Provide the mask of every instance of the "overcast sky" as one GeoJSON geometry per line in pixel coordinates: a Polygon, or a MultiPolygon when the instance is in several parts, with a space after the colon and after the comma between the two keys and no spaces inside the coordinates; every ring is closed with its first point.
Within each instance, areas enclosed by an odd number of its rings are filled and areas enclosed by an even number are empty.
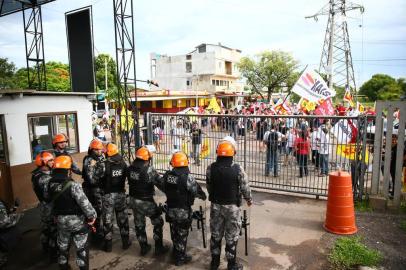
{"type": "MultiPolygon", "coordinates": [[[[150,79],[149,52],[156,52],[162,54],[175,55],[188,53],[201,43],[216,43],[220,42],[224,45],[242,50],[243,55],[253,55],[261,51],[277,49],[288,51],[298,60],[303,67],[307,64],[318,69],[327,21],[327,16],[320,16],[318,22],[303,17],[317,13],[329,0],[304,1],[300,0],[177,0],[134,0],[137,79],[150,79]]],[[[364,5],[366,11],[362,16],[359,11],[353,11],[348,14],[349,29],[355,75],[358,86],[376,73],[385,73],[397,78],[406,76],[406,0],[383,0],[356,0],[353,2],[364,5]]],[[[60,61],[68,64],[68,57],[64,13],[88,5],[93,5],[93,19],[96,54],[105,53],[115,56],[115,48],[113,18],[113,0],[108,0],[58,0],[43,6],[43,23],[45,39],[45,61],[60,61]]],[[[6,57],[18,67],[25,67],[25,52],[22,13],[19,13],[0,18],[0,57],[6,57]]]]}

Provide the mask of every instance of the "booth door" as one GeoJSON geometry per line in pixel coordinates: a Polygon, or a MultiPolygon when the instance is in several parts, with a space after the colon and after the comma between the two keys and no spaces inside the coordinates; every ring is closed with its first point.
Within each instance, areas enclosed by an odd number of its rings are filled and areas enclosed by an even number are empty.
{"type": "Polygon", "coordinates": [[[10,206],[12,203],[14,198],[13,197],[11,182],[10,175],[10,170],[8,162],[7,140],[5,124],[4,115],[0,115],[0,199],[9,204],[10,206]]]}

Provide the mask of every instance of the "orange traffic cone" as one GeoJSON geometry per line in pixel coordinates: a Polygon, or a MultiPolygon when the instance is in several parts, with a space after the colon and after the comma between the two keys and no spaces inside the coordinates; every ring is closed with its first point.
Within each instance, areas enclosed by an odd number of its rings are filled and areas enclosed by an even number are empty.
{"type": "Polygon", "coordinates": [[[339,172],[333,172],[329,174],[329,181],[328,196],[326,218],[324,228],[328,231],[332,233],[339,234],[353,234],[357,232],[357,228],[355,224],[355,215],[353,199],[351,175],[346,172],[337,171],[339,172]]]}

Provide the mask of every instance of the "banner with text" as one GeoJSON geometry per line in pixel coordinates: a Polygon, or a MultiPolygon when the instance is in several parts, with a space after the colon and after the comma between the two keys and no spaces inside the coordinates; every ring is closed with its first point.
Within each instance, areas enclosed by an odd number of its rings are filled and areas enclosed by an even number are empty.
{"type": "Polygon", "coordinates": [[[317,72],[309,68],[307,68],[302,74],[299,79],[293,87],[291,91],[308,100],[314,102],[316,102],[321,99],[326,99],[331,97],[335,97],[336,93],[333,89],[329,89],[326,83],[317,72]]]}
{"type": "Polygon", "coordinates": [[[351,142],[355,142],[355,141],[357,134],[357,129],[354,125],[351,120],[347,119],[340,119],[333,127],[333,133],[335,137],[336,137],[339,144],[346,144],[351,142]]]}

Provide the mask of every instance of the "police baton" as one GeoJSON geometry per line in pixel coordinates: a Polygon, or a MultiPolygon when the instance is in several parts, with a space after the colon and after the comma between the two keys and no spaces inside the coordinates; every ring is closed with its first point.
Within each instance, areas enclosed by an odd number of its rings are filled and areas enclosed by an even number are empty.
{"type": "MultiPolygon", "coordinates": [[[[247,214],[247,210],[243,210],[243,216],[241,217],[242,223],[242,229],[244,229],[244,233],[245,251],[245,255],[248,256],[248,230],[249,224],[250,226],[249,219],[247,214]]],[[[242,236],[242,230],[240,230],[240,236],[242,236]]]]}
{"type": "Polygon", "coordinates": [[[192,218],[197,220],[197,229],[202,231],[202,233],[203,247],[205,248],[207,247],[206,244],[205,225],[205,219],[206,219],[203,211],[203,207],[201,206],[199,206],[199,210],[192,213],[192,218]]]}

